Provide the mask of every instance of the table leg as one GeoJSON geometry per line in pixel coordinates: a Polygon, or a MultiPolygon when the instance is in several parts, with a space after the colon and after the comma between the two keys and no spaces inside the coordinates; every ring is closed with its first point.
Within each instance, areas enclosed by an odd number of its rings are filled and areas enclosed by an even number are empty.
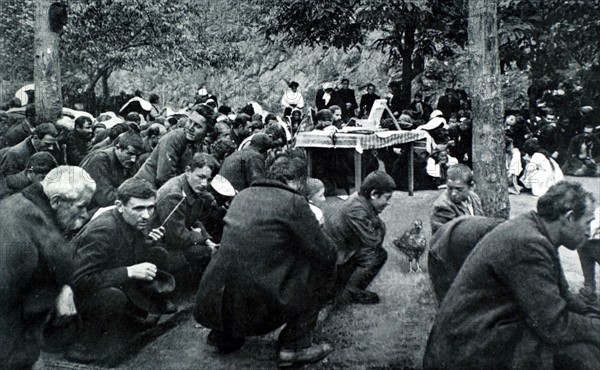
{"type": "Polygon", "coordinates": [[[312,159],[313,155],[312,150],[310,147],[308,147],[304,149],[306,149],[307,159],[307,171],[308,177],[312,177],[313,173],[313,163],[312,159]]]}
{"type": "Polygon", "coordinates": [[[359,151],[354,150],[354,159],[355,181],[355,190],[359,192],[362,181],[362,153],[357,152],[359,151]]]}
{"type": "Polygon", "coordinates": [[[409,196],[413,196],[414,192],[414,142],[410,142],[408,157],[408,194],[409,196]]]}

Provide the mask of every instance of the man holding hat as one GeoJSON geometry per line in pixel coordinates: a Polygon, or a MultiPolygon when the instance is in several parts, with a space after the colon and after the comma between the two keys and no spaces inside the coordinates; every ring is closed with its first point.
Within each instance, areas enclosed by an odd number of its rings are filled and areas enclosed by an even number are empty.
{"type": "Polygon", "coordinates": [[[155,210],[156,194],[151,184],[144,180],[134,178],[126,180],[118,189],[114,209],[107,210],[88,223],[82,231],[74,238],[73,243],[76,250],[75,259],[75,271],[73,279],[76,294],[76,304],[82,317],[83,325],[79,340],[65,355],[67,359],[84,363],[96,362],[104,359],[115,353],[126,337],[126,328],[131,328],[131,324],[149,324],[145,320],[148,313],[159,314],[176,312],[177,308],[160,294],[174,291],[175,286],[174,279],[171,275],[159,270],[156,264],[149,261],[162,262],[166,253],[159,248],[152,248],[152,244],[164,236],[164,228],[160,227],[147,232],[155,210]]]}

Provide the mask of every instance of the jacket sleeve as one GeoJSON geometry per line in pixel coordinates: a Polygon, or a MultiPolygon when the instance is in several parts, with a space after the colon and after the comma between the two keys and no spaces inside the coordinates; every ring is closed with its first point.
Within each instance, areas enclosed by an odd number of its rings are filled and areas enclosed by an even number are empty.
{"type": "Polygon", "coordinates": [[[76,240],[77,251],[75,257],[76,270],[74,276],[74,285],[77,291],[89,293],[105,288],[122,286],[128,279],[127,266],[114,267],[110,266],[113,250],[115,247],[108,235],[114,234],[114,231],[100,226],[83,232],[76,240]]]}
{"type": "MultiPolygon", "coordinates": [[[[190,230],[186,226],[186,217],[184,212],[183,205],[180,205],[173,213],[165,224],[165,241],[169,249],[183,249],[195,244],[203,244],[208,238],[206,234],[190,230]]],[[[183,194],[172,193],[157,201],[157,209],[159,220],[161,224],[174,209],[183,198],[183,194]]]]}
{"type": "Polygon", "coordinates": [[[299,241],[302,251],[309,259],[313,261],[315,268],[327,271],[334,271],[337,257],[337,251],[335,246],[331,240],[324,234],[314,214],[311,210],[307,202],[299,196],[293,198],[294,203],[291,208],[291,215],[286,218],[290,221],[289,228],[294,238],[299,241]]]}
{"type": "Polygon", "coordinates": [[[7,177],[11,175],[17,174],[25,169],[21,162],[23,161],[13,152],[9,150],[7,151],[1,166],[0,168],[0,172],[7,177]]]}
{"type": "Polygon", "coordinates": [[[93,196],[95,203],[101,207],[112,206],[117,198],[117,188],[115,188],[109,180],[112,170],[109,165],[108,157],[103,154],[105,153],[99,153],[96,157],[83,165],[83,169],[87,171],[92,178],[96,183],[96,189],[93,196]]]}
{"type": "Polygon", "coordinates": [[[440,227],[458,216],[450,207],[445,204],[438,204],[433,205],[433,210],[430,217],[430,222],[433,235],[440,227]]]}
{"type": "Polygon", "coordinates": [[[170,179],[177,175],[177,166],[180,159],[178,154],[181,150],[182,143],[178,143],[176,136],[173,136],[166,140],[155,148],[158,152],[156,168],[156,177],[155,182],[158,189],[161,186],[170,179]]]}
{"type": "Polygon", "coordinates": [[[67,164],[74,166],[79,166],[85,157],[87,153],[81,151],[77,144],[76,140],[69,136],[66,140],[66,156],[67,164]]]}
{"type": "Polygon", "coordinates": [[[600,346],[600,319],[586,317],[568,310],[568,303],[561,293],[560,284],[560,276],[557,276],[551,257],[547,256],[543,246],[530,245],[530,247],[517,249],[511,257],[514,262],[504,271],[498,271],[499,275],[508,285],[525,316],[528,327],[544,342],[552,346],[566,346],[577,343],[592,343],[600,346]]]}
{"type": "Polygon", "coordinates": [[[250,157],[245,163],[246,170],[245,174],[248,186],[255,181],[264,177],[265,173],[265,166],[264,162],[261,158],[255,157],[250,157]]]}
{"type": "Polygon", "coordinates": [[[352,207],[347,213],[344,218],[348,225],[356,237],[364,247],[376,247],[382,245],[386,232],[386,227],[383,221],[377,217],[376,219],[369,215],[365,209],[361,207],[352,207]]]}

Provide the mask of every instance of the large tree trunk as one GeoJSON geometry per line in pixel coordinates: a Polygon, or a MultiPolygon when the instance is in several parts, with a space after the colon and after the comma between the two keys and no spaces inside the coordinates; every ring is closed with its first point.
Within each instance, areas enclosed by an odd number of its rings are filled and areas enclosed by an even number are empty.
{"type": "Polygon", "coordinates": [[[508,218],[510,209],[504,150],[505,146],[503,118],[503,106],[500,76],[497,19],[497,1],[469,0],[468,30],[470,67],[470,89],[472,97],[473,135],[473,148],[472,152],[474,176],[476,184],[476,191],[481,198],[485,212],[487,216],[508,218]]]}
{"type": "Polygon", "coordinates": [[[402,50],[402,76],[401,87],[402,85],[401,98],[402,106],[406,109],[410,106],[411,100],[411,95],[412,81],[414,77],[413,62],[413,54],[415,46],[415,27],[407,27],[404,34],[404,47],[402,50]]]}
{"type": "Polygon", "coordinates": [[[36,122],[40,123],[47,122],[56,122],[61,115],[62,105],[60,61],[59,48],[59,35],[50,29],[49,20],[49,10],[52,0],[36,0],[35,21],[35,32],[34,49],[35,53],[34,66],[35,99],[36,113],[36,122]]]}

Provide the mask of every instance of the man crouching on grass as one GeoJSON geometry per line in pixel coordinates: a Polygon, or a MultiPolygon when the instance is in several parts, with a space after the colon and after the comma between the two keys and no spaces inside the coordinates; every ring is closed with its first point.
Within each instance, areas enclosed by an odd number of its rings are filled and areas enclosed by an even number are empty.
{"type": "Polygon", "coordinates": [[[560,261],[558,249],[561,245],[572,250],[580,248],[589,237],[589,224],[593,218],[593,195],[587,192],[577,183],[559,182],[538,199],[537,209],[500,224],[486,235],[468,256],[442,302],[427,343],[423,363],[424,368],[483,369],[600,369],[600,319],[597,311],[579,301],[570,293],[560,261]]]}

